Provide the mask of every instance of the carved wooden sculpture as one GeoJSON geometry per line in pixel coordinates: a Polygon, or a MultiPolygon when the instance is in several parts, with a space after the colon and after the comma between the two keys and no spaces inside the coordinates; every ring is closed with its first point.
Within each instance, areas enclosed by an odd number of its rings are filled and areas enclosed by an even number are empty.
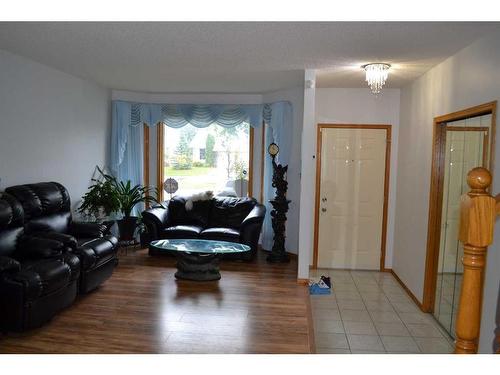
{"type": "Polygon", "coordinates": [[[275,263],[280,262],[289,262],[289,257],[285,249],[285,243],[286,213],[288,212],[290,200],[286,200],[286,195],[288,184],[286,180],[286,175],[288,166],[283,166],[275,162],[275,155],[272,156],[273,174],[272,186],[276,188],[276,194],[274,199],[269,202],[273,205],[273,209],[270,214],[272,218],[272,225],[274,233],[274,241],[271,253],[267,258],[267,261],[275,263]]]}

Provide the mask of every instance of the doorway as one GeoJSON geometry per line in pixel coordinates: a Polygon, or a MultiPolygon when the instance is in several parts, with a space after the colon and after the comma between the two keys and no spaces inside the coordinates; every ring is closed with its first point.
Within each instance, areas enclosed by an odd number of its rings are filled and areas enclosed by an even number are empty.
{"type": "Polygon", "coordinates": [[[390,171],[390,155],[391,125],[366,125],[318,124],[316,186],[316,204],[313,267],[345,269],[372,270],[383,270],[385,263],[385,252],[389,177],[390,171]]]}
{"type": "Polygon", "coordinates": [[[443,116],[435,119],[433,159],[430,203],[426,273],[424,289],[424,310],[433,314],[435,318],[453,338],[455,334],[455,327],[463,270],[462,264],[463,246],[458,240],[460,216],[460,197],[470,191],[466,180],[468,171],[476,167],[483,167],[491,170],[493,157],[495,128],[495,102],[483,105],[443,116]]]}

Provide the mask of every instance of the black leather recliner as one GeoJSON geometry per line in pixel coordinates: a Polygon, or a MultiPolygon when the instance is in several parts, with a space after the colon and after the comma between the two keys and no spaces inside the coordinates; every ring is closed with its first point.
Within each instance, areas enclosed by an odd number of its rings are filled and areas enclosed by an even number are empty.
{"type": "Polygon", "coordinates": [[[55,182],[44,182],[34,184],[20,185],[7,188],[6,192],[12,195],[22,204],[25,214],[25,228],[27,235],[54,240],[61,242],[79,257],[81,264],[81,272],[79,287],[81,293],[86,293],[96,288],[111,276],[114,269],[118,262],[116,252],[117,238],[104,232],[108,231],[106,226],[94,223],[86,223],[73,221],[70,209],[70,197],[65,187],[55,182]]]}
{"type": "Polygon", "coordinates": [[[50,319],[61,310],[72,304],[77,295],[80,264],[78,257],[68,251],[64,244],[58,241],[34,237],[25,235],[24,226],[24,211],[20,203],[11,195],[4,193],[0,193],[0,331],[23,331],[38,327],[50,319]]]}
{"type": "MultiPolygon", "coordinates": [[[[259,238],[266,211],[265,207],[252,198],[215,197],[211,200],[194,202],[192,210],[185,210],[186,197],[180,196],[175,196],[169,201],[152,207],[141,214],[148,233],[149,240],[178,238],[187,239],[203,239],[236,242],[246,244],[251,247],[251,252],[224,255],[225,258],[249,260],[253,259],[257,252],[259,238]]],[[[150,247],[149,252],[153,256],[159,253],[155,249],[150,247]]]]}

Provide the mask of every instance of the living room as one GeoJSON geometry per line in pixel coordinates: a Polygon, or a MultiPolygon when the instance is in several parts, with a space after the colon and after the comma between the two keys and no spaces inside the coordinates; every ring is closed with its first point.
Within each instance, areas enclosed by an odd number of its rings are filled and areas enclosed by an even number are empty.
{"type": "Polygon", "coordinates": [[[107,16],[75,23],[70,11],[55,18],[31,17],[29,22],[14,9],[13,17],[0,21],[0,153],[0,354],[324,354],[317,363],[327,365],[333,357],[341,366],[354,364],[340,354],[383,354],[400,365],[401,358],[438,364],[452,353],[492,354],[499,350],[499,256],[494,195],[500,190],[495,136],[497,100],[500,96],[499,56],[500,22],[475,17],[476,22],[437,21],[403,22],[407,17],[396,13],[390,20],[374,15],[366,22],[315,21],[290,15],[285,22],[239,22],[199,16],[196,21],[124,17],[118,22],[107,16]],[[473,215],[476,198],[490,203],[477,206],[485,215],[473,215]]]}

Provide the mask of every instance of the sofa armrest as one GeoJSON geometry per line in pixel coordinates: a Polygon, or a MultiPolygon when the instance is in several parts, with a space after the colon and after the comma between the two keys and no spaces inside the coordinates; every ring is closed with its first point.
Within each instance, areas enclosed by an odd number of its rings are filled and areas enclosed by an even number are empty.
{"type": "Polygon", "coordinates": [[[44,258],[48,258],[60,255],[65,252],[67,248],[62,242],[55,240],[46,238],[42,238],[31,236],[26,236],[21,239],[18,247],[18,251],[20,255],[24,258],[33,258],[37,259],[44,258]]]}
{"type": "Polygon", "coordinates": [[[62,242],[66,248],[73,249],[77,248],[77,239],[73,236],[69,234],[62,233],[51,231],[46,231],[44,232],[34,232],[30,234],[30,237],[34,237],[44,239],[54,240],[55,241],[62,242]]]}
{"type": "Polygon", "coordinates": [[[21,267],[19,262],[12,258],[5,256],[0,256],[0,273],[7,272],[16,272],[20,271],[21,267]]]}
{"type": "Polygon", "coordinates": [[[160,238],[160,234],[163,229],[169,225],[169,213],[168,206],[164,205],[157,205],[142,212],[142,219],[151,240],[155,240],[160,238]]]}
{"type": "Polygon", "coordinates": [[[250,246],[252,250],[247,254],[246,252],[243,258],[245,260],[251,260],[256,256],[258,248],[258,244],[262,226],[265,217],[266,209],[262,204],[257,204],[247,216],[243,221],[240,227],[240,242],[250,246]]]}
{"type": "Polygon", "coordinates": [[[245,227],[247,225],[254,223],[262,223],[264,219],[266,211],[266,207],[265,206],[261,204],[257,204],[250,212],[241,224],[241,227],[245,227]]]}
{"type": "Polygon", "coordinates": [[[103,224],[90,222],[83,222],[73,221],[70,225],[70,232],[73,236],[83,238],[87,237],[90,238],[99,238],[104,236],[108,230],[107,226],[103,224]]]}

